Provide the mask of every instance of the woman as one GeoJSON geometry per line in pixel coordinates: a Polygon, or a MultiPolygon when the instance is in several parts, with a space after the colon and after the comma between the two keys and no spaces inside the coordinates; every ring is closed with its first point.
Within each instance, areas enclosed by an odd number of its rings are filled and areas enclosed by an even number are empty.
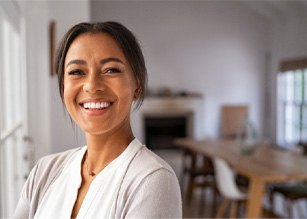
{"type": "Polygon", "coordinates": [[[140,106],[144,97],[147,74],[143,55],[133,34],[121,24],[115,22],[77,24],[66,33],[59,47],[56,59],[56,71],[58,75],[59,89],[61,97],[71,118],[85,133],[87,146],[82,147],[42,158],[32,170],[25,185],[15,213],[15,217],[31,218],[158,218],[181,217],[181,196],[177,179],[171,167],[141,144],[133,135],[130,123],[130,112],[132,105],[140,106]]]}

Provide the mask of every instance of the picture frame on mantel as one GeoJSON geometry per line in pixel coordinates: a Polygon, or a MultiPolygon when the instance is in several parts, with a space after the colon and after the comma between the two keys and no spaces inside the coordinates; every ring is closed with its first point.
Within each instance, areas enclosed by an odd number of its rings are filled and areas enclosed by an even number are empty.
{"type": "Polygon", "coordinates": [[[55,42],[56,26],[56,22],[54,21],[50,21],[49,26],[49,49],[50,55],[49,53],[50,61],[50,75],[51,77],[55,75],[54,66],[55,50],[55,42]]]}

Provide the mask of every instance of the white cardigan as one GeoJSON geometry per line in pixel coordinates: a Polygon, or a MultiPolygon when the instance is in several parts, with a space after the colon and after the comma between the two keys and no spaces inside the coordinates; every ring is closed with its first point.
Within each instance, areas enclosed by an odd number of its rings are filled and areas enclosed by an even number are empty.
{"type": "MultiPolygon", "coordinates": [[[[160,158],[144,146],[135,138],[122,154],[114,160],[95,177],[89,189],[77,216],[77,218],[182,218],[181,194],[177,178],[170,166],[160,158]]],[[[65,152],[45,157],[40,160],[32,170],[26,183],[23,189],[22,194],[15,212],[14,217],[19,218],[70,218],[71,214],[81,182],[81,162],[87,146],[76,149],[73,149],[65,152]]]]}

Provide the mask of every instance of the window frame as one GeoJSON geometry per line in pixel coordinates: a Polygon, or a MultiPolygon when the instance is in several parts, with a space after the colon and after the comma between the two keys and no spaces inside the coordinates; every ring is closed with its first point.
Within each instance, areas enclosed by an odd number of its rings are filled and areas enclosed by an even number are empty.
{"type": "Polygon", "coordinates": [[[307,129],[307,124],[304,123],[304,118],[306,121],[307,113],[303,110],[307,110],[307,58],[299,58],[301,59],[288,60],[281,62],[279,75],[278,73],[277,78],[277,138],[278,144],[287,147],[292,147],[297,144],[304,142],[306,143],[307,139],[306,135],[307,129]],[[288,109],[292,108],[293,112],[291,114],[287,109],[288,106],[288,109]],[[297,116],[297,124],[295,124],[295,116],[297,116]],[[297,112],[294,111],[295,107],[297,108],[297,112]],[[291,121],[292,125],[288,125],[291,121]]]}
{"type": "Polygon", "coordinates": [[[0,1],[0,47],[3,48],[0,52],[0,109],[0,174],[0,218],[6,218],[12,216],[19,198],[22,187],[25,181],[25,177],[29,170],[29,166],[25,156],[27,153],[28,143],[24,141],[24,136],[27,136],[27,106],[26,99],[27,95],[26,91],[25,68],[23,42],[24,37],[21,27],[22,17],[18,7],[17,2],[9,0],[10,1],[0,1]]]}

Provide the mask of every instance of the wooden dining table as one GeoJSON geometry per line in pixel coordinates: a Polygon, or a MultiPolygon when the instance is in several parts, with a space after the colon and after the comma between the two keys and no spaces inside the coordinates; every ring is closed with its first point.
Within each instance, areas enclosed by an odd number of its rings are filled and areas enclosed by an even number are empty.
{"type": "Polygon", "coordinates": [[[265,189],[268,184],[279,183],[293,181],[300,181],[307,180],[307,157],[267,144],[259,144],[251,154],[243,154],[240,145],[236,140],[211,140],[175,139],[175,144],[182,148],[193,151],[208,157],[219,157],[227,161],[236,172],[243,176],[247,177],[249,180],[249,184],[248,193],[249,197],[247,201],[246,218],[262,218],[262,212],[263,198],[265,193],[265,189]]]}

